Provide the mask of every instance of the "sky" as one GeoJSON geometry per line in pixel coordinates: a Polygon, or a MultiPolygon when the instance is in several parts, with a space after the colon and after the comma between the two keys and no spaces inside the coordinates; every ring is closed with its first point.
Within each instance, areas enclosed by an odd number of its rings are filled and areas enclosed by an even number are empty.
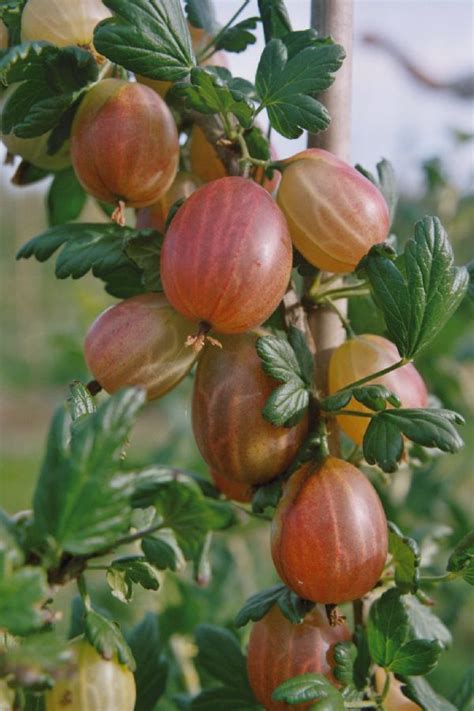
{"type": "MultiPolygon", "coordinates": [[[[388,56],[378,49],[362,44],[361,37],[368,32],[383,34],[401,46],[420,66],[438,78],[445,79],[474,72],[474,3],[468,0],[355,0],[354,21],[352,133],[352,163],[360,162],[371,170],[381,157],[387,157],[394,165],[400,180],[409,188],[417,187],[421,182],[420,162],[437,154],[447,158],[453,178],[466,188],[474,174],[473,146],[454,151],[451,129],[474,132],[473,103],[442,92],[431,91],[417,84],[388,56]]],[[[229,55],[232,73],[252,80],[254,71],[263,43],[262,38],[245,54],[229,55]]],[[[309,27],[309,0],[287,0],[286,4],[295,30],[309,27]]],[[[275,142],[278,154],[284,158],[305,147],[305,138],[290,142],[277,136],[275,142]]],[[[224,23],[241,4],[240,0],[217,0],[216,7],[219,21],[224,23]]],[[[258,2],[252,0],[244,15],[252,17],[258,2]]]]}

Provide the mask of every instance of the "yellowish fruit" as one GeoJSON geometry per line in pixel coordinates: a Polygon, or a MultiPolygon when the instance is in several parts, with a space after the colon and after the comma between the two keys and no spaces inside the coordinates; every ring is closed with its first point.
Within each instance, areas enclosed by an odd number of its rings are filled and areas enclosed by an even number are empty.
{"type": "MultiPolygon", "coordinates": [[[[388,694],[384,702],[384,708],[388,711],[421,711],[420,705],[419,706],[404,695],[401,690],[402,685],[391,672],[390,674],[390,685],[388,694]]],[[[377,693],[382,693],[385,682],[385,673],[383,669],[378,667],[375,673],[375,685],[377,693]]]]}
{"type": "Polygon", "coordinates": [[[75,653],[75,662],[73,670],[69,675],[58,680],[52,690],[45,694],[46,711],[133,711],[136,698],[136,692],[134,676],[127,666],[120,664],[115,654],[112,660],[106,660],[88,643],[81,638],[70,643],[75,653]]]}
{"type": "Polygon", "coordinates": [[[75,45],[87,47],[91,45],[95,26],[101,21],[111,16],[111,13],[101,0],[28,0],[22,14],[21,29],[21,37],[22,41],[40,40],[49,42],[60,47],[75,45]]]}
{"type": "Polygon", "coordinates": [[[71,165],[70,146],[69,141],[65,142],[58,152],[52,155],[47,154],[47,146],[50,133],[46,133],[40,136],[32,138],[19,138],[12,133],[7,135],[2,135],[1,138],[9,153],[20,156],[24,160],[41,169],[56,171],[61,170],[71,165]]]}

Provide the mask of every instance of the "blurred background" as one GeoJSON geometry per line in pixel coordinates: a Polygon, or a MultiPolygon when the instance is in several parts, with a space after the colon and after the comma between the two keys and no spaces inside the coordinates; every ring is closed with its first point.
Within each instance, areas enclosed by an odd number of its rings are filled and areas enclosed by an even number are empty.
{"type": "MultiPolygon", "coordinates": [[[[401,196],[394,231],[402,242],[412,235],[414,222],[427,213],[440,216],[454,245],[457,263],[464,263],[473,257],[474,198],[473,179],[474,5],[469,1],[355,0],[354,85],[352,133],[352,159],[372,171],[382,156],[395,165],[401,196]]],[[[81,353],[84,334],[94,318],[114,300],[103,291],[102,284],[89,276],[77,282],[54,278],[54,259],[42,265],[32,261],[15,262],[15,253],[23,243],[47,227],[45,201],[51,178],[21,188],[10,184],[15,166],[0,166],[1,199],[0,285],[2,302],[0,352],[1,405],[0,452],[2,506],[12,513],[30,507],[49,421],[55,407],[67,396],[67,384],[74,379],[89,380],[81,353]]],[[[370,472],[384,500],[390,518],[421,542],[426,560],[434,573],[444,571],[449,548],[468,531],[474,503],[474,308],[466,300],[450,323],[416,363],[433,394],[445,406],[460,411],[468,420],[463,432],[467,447],[457,455],[430,459],[412,471],[401,469],[387,488],[370,472]]],[[[274,580],[268,549],[267,531],[244,517],[241,530],[220,537],[213,552],[214,578],[208,590],[199,590],[185,578],[170,576],[158,597],[143,593],[131,608],[125,608],[100,586],[95,590],[103,604],[127,624],[140,617],[145,608],[163,609],[162,630],[165,639],[173,629],[178,650],[199,620],[228,625],[246,597],[274,580]]],[[[163,400],[149,405],[133,435],[129,461],[139,464],[168,463],[204,473],[205,469],[193,442],[190,426],[190,396],[192,381],[190,377],[163,400]]],[[[455,643],[429,679],[435,688],[448,697],[465,672],[474,640],[474,601],[462,582],[426,590],[436,600],[435,610],[453,630],[455,643]]],[[[382,332],[370,302],[359,300],[350,313],[357,332],[382,332]]],[[[228,55],[232,73],[252,80],[263,39],[244,55],[228,55]]],[[[309,27],[309,0],[286,1],[295,30],[309,27]]],[[[304,139],[292,142],[275,136],[275,145],[280,158],[304,148],[304,139]]],[[[216,0],[217,17],[223,24],[231,17],[241,2],[216,0]]],[[[104,214],[90,200],[80,221],[102,221],[104,214]]],[[[194,684],[193,673],[183,662],[181,671],[189,688],[194,684]]],[[[250,3],[246,16],[253,15],[257,2],[250,3]]]]}

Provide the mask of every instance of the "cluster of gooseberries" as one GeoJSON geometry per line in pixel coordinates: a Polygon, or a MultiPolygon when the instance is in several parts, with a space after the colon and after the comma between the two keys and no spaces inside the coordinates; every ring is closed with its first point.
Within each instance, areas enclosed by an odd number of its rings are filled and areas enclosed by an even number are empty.
{"type": "MultiPolygon", "coordinates": [[[[260,185],[258,180],[230,175],[201,128],[194,125],[189,138],[189,170],[179,171],[179,131],[164,98],[170,84],[139,78],[134,82],[113,78],[101,79],[88,91],[75,116],[65,155],[47,156],[47,135],[36,139],[3,138],[9,150],[42,167],[59,170],[70,161],[80,182],[94,198],[116,205],[115,220],[124,225],[124,207],[137,208],[137,226],[166,231],[159,265],[164,293],[145,293],[122,301],[103,312],[90,327],[85,340],[85,360],[95,379],[108,394],[130,385],[144,386],[149,400],[164,396],[196,365],[191,418],[196,442],[218,490],[234,501],[249,502],[256,488],[282,475],[291,464],[313,424],[308,414],[293,427],[277,427],[263,419],[262,408],[277,383],[263,371],[254,344],[265,331],[262,325],[277,309],[289,285],[295,247],[313,267],[337,273],[350,273],[373,245],[386,240],[389,226],[388,206],[379,190],[354,168],[322,149],[305,150],[280,163],[281,178],[260,185]],[[166,221],[173,203],[185,199],[167,228],[166,221]]],[[[325,674],[334,685],[332,647],[351,636],[345,624],[331,626],[321,605],[349,602],[366,595],[378,581],[387,557],[387,521],[377,493],[366,477],[351,463],[329,456],[319,461],[304,464],[287,481],[272,524],[271,550],[275,568],[285,584],[299,596],[317,604],[299,627],[289,623],[276,606],[252,628],[248,659],[249,680],[259,701],[268,709],[279,711],[289,706],[270,700],[273,689],[284,680],[309,670],[325,674]]],[[[69,24],[76,1],[28,0],[23,14],[22,39],[41,39],[60,45],[91,46],[93,26],[110,13],[99,1],[82,2],[83,21],[69,24]],[[57,10],[56,22],[43,23],[45,1],[57,10]]],[[[399,358],[394,345],[380,337],[364,335],[349,340],[333,352],[329,372],[330,393],[395,363],[399,358]]],[[[425,406],[427,394],[422,380],[412,364],[376,380],[392,389],[406,406],[425,406]]],[[[85,701],[102,686],[93,677],[59,683],[50,695],[47,709],[57,709],[68,693],[80,699],[73,708],[113,708],[113,700],[85,701]]],[[[359,445],[368,422],[362,418],[340,416],[340,428],[359,445]]],[[[126,671],[111,664],[116,684],[134,703],[126,671]]],[[[76,650],[82,665],[94,670],[91,648],[79,642],[76,650]]],[[[194,33],[194,43],[203,42],[202,33],[194,33]]],[[[363,409],[363,404],[352,402],[351,409],[363,409]]]]}

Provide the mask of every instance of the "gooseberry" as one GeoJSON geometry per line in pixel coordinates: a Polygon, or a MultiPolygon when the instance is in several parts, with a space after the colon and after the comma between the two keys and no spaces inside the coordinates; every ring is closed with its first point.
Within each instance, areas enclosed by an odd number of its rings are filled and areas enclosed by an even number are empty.
{"type": "Polygon", "coordinates": [[[37,40],[46,41],[61,47],[76,45],[87,47],[91,46],[95,26],[101,21],[111,16],[110,10],[105,6],[101,0],[28,0],[23,10],[21,20],[21,35],[22,41],[32,41],[37,40]]]}
{"type": "MultiPolygon", "coordinates": [[[[329,365],[329,390],[331,394],[358,380],[392,365],[401,359],[396,347],[392,342],[380,336],[369,334],[365,334],[348,340],[341,345],[332,353],[329,365]]],[[[398,396],[404,408],[422,408],[428,405],[428,393],[425,383],[413,364],[409,364],[368,382],[384,385],[398,396]]],[[[341,428],[355,443],[362,445],[364,436],[370,422],[370,418],[346,415],[336,417],[341,428]]],[[[367,413],[373,412],[353,398],[346,408],[367,413]]]]}
{"type": "MultiPolygon", "coordinates": [[[[253,625],[248,646],[247,666],[250,685],[257,699],[267,711],[289,711],[295,707],[289,704],[272,700],[273,691],[285,681],[301,674],[312,672],[325,675],[332,684],[338,685],[332,673],[335,665],[333,654],[334,647],[337,643],[350,640],[350,630],[344,622],[331,627],[322,606],[315,606],[300,624],[293,624],[283,615],[278,606],[274,605],[264,617],[253,625]]],[[[312,706],[312,702],[297,706],[302,711],[306,711],[312,706]]]]}
{"type": "Polygon", "coordinates": [[[159,231],[164,232],[168,215],[173,204],[179,200],[188,198],[200,185],[201,181],[191,173],[184,171],[180,171],[177,175],[173,183],[170,188],[162,198],[156,203],[148,207],[139,209],[137,215],[137,228],[151,228],[159,231]]]}
{"type": "Polygon", "coordinates": [[[276,199],[286,217],[294,245],[309,262],[320,269],[332,272],[352,272],[362,258],[374,244],[382,242],[387,238],[389,226],[389,213],[386,201],[376,186],[354,168],[327,151],[320,149],[308,149],[297,154],[283,162],[283,173],[276,199]]]}
{"type": "Polygon", "coordinates": [[[172,220],[165,237],[161,259],[161,274],[164,290],[171,304],[188,318],[204,322],[220,333],[238,333],[247,331],[261,324],[273,313],[283,296],[289,281],[292,265],[291,242],[284,217],[267,192],[252,181],[239,177],[226,177],[212,182],[200,188],[188,198],[172,220]]]}
{"type": "Polygon", "coordinates": [[[199,449],[204,459],[212,469],[222,473],[230,480],[250,484],[261,484],[274,478],[289,466],[307,433],[307,417],[292,428],[274,426],[263,418],[262,409],[278,382],[264,373],[255,346],[258,335],[249,333],[222,337],[222,350],[208,345],[202,353],[196,373],[193,392],[192,418],[194,435],[199,449]]]}
{"type": "Polygon", "coordinates": [[[287,482],[272,523],[271,545],[273,561],[282,581],[302,598],[326,604],[337,604],[354,600],[363,596],[373,588],[383,570],[387,555],[387,522],[381,502],[371,483],[358,469],[348,462],[333,457],[329,457],[319,464],[312,462],[303,465],[287,482]]]}
{"type": "Polygon", "coordinates": [[[196,359],[196,352],[184,346],[186,335],[197,325],[188,321],[171,307],[162,293],[148,293],[132,297],[108,308],[94,321],[85,338],[85,360],[94,377],[109,394],[127,386],[141,386],[146,388],[148,400],[161,397],[181,381],[192,367],[196,359]]]}
{"type": "MultiPolygon", "coordinates": [[[[72,128],[71,146],[73,165],[78,178],[88,192],[98,199],[105,202],[134,207],[143,207],[155,203],[166,193],[176,176],[179,154],[179,147],[177,131],[172,115],[166,104],[154,91],[140,84],[116,79],[106,79],[95,85],[84,98],[75,117],[72,128]]],[[[123,224],[123,218],[120,210],[115,217],[123,224]]]]}
{"type": "Polygon", "coordinates": [[[215,470],[211,470],[210,473],[215,487],[228,499],[243,503],[248,503],[252,500],[253,492],[252,486],[244,483],[229,479],[215,470]]]}

